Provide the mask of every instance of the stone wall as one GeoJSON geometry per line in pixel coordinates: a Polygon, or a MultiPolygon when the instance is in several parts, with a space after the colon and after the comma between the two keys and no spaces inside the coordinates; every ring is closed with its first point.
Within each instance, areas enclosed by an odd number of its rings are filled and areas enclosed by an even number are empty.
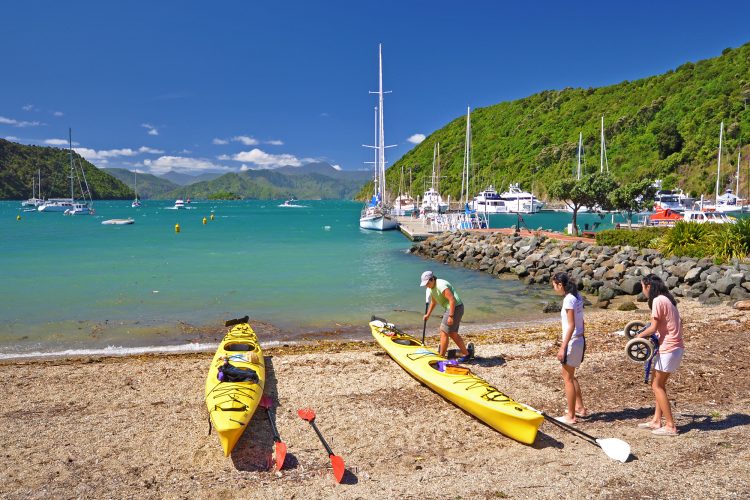
{"type": "Polygon", "coordinates": [[[577,281],[580,289],[587,293],[597,295],[600,307],[607,307],[613,298],[620,295],[639,296],[640,300],[645,300],[641,292],[641,278],[650,273],[660,276],[674,296],[693,298],[707,305],[729,301],[733,302],[750,299],[750,264],[737,262],[727,265],[717,265],[710,259],[696,259],[684,257],[665,257],[656,250],[627,247],[599,246],[581,241],[565,242],[539,236],[504,235],[500,233],[463,231],[444,233],[413,245],[409,252],[439,261],[486,272],[493,275],[513,274],[527,283],[549,283],[552,275],[563,270],[577,281]]]}

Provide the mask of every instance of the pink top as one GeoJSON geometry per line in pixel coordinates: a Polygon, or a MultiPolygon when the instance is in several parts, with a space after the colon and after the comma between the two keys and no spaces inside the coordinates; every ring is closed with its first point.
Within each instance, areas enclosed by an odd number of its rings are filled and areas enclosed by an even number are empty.
{"type": "Polygon", "coordinates": [[[678,310],[666,296],[660,295],[653,300],[652,305],[652,319],[656,325],[659,338],[660,352],[668,353],[678,348],[684,348],[681,319],[678,310]]]}

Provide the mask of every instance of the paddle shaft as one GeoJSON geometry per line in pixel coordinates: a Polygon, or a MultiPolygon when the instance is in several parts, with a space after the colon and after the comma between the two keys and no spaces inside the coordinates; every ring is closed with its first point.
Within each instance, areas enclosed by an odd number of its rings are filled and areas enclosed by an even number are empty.
{"type": "Polygon", "coordinates": [[[266,408],[266,411],[268,419],[270,424],[274,439],[275,442],[281,442],[280,436],[278,432],[272,415],[272,411],[270,408],[266,408]]]}
{"type": "Polygon", "coordinates": [[[322,434],[319,430],[313,419],[309,420],[309,421],[325,448],[329,456],[335,455],[334,454],[332,450],[324,438],[322,434]]]}
{"type": "MultiPolygon", "coordinates": [[[[422,343],[423,345],[425,341],[425,337],[427,320],[426,319],[424,320],[423,329],[422,339],[422,343]]],[[[425,309],[425,314],[426,316],[429,306],[429,301],[428,296],[426,296],[425,309]]]]}
{"type": "Polygon", "coordinates": [[[586,438],[591,441],[594,445],[601,446],[596,442],[597,438],[586,433],[570,425],[555,419],[547,414],[543,412],[538,412],[543,416],[550,422],[562,428],[567,430],[572,433],[577,434],[586,438]]]}

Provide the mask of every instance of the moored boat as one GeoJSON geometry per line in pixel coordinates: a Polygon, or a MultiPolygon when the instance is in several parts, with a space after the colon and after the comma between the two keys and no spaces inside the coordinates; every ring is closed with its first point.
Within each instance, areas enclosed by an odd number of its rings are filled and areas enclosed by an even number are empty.
{"type": "Polygon", "coordinates": [[[101,222],[101,224],[106,225],[130,225],[135,223],[133,222],[135,222],[133,218],[128,218],[126,219],[112,219],[106,220],[101,222]]]}
{"type": "Polygon", "coordinates": [[[545,419],[539,412],[528,406],[514,400],[465,367],[447,368],[443,371],[439,370],[442,361],[444,367],[446,359],[428,348],[416,338],[397,329],[394,325],[378,319],[374,319],[370,323],[372,335],[394,361],[416,379],[454,404],[503,434],[522,443],[532,444],[536,437],[538,429],[545,419]]]}
{"type": "Polygon", "coordinates": [[[255,333],[249,324],[247,316],[240,319],[227,321],[226,326],[231,328],[222,340],[210,365],[205,386],[205,399],[211,423],[219,437],[225,456],[229,456],[238,441],[245,430],[258,406],[263,395],[265,379],[265,365],[262,351],[255,333]]]}

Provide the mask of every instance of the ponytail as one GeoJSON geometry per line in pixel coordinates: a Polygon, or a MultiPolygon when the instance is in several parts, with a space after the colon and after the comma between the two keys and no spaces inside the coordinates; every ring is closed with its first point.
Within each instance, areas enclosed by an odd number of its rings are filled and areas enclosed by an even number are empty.
{"type": "Polygon", "coordinates": [[[650,287],[648,297],[648,305],[651,310],[653,301],[656,297],[663,295],[667,297],[673,305],[677,306],[676,300],[669,291],[667,287],[660,277],[652,273],[645,276],[642,280],[642,285],[647,285],[650,287]]]}
{"type": "Polygon", "coordinates": [[[566,293],[567,294],[571,294],[578,299],[580,299],[580,296],[576,282],[571,278],[564,272],[560,272],[552,276],[553,281],[562,285],[566,293]]]}

